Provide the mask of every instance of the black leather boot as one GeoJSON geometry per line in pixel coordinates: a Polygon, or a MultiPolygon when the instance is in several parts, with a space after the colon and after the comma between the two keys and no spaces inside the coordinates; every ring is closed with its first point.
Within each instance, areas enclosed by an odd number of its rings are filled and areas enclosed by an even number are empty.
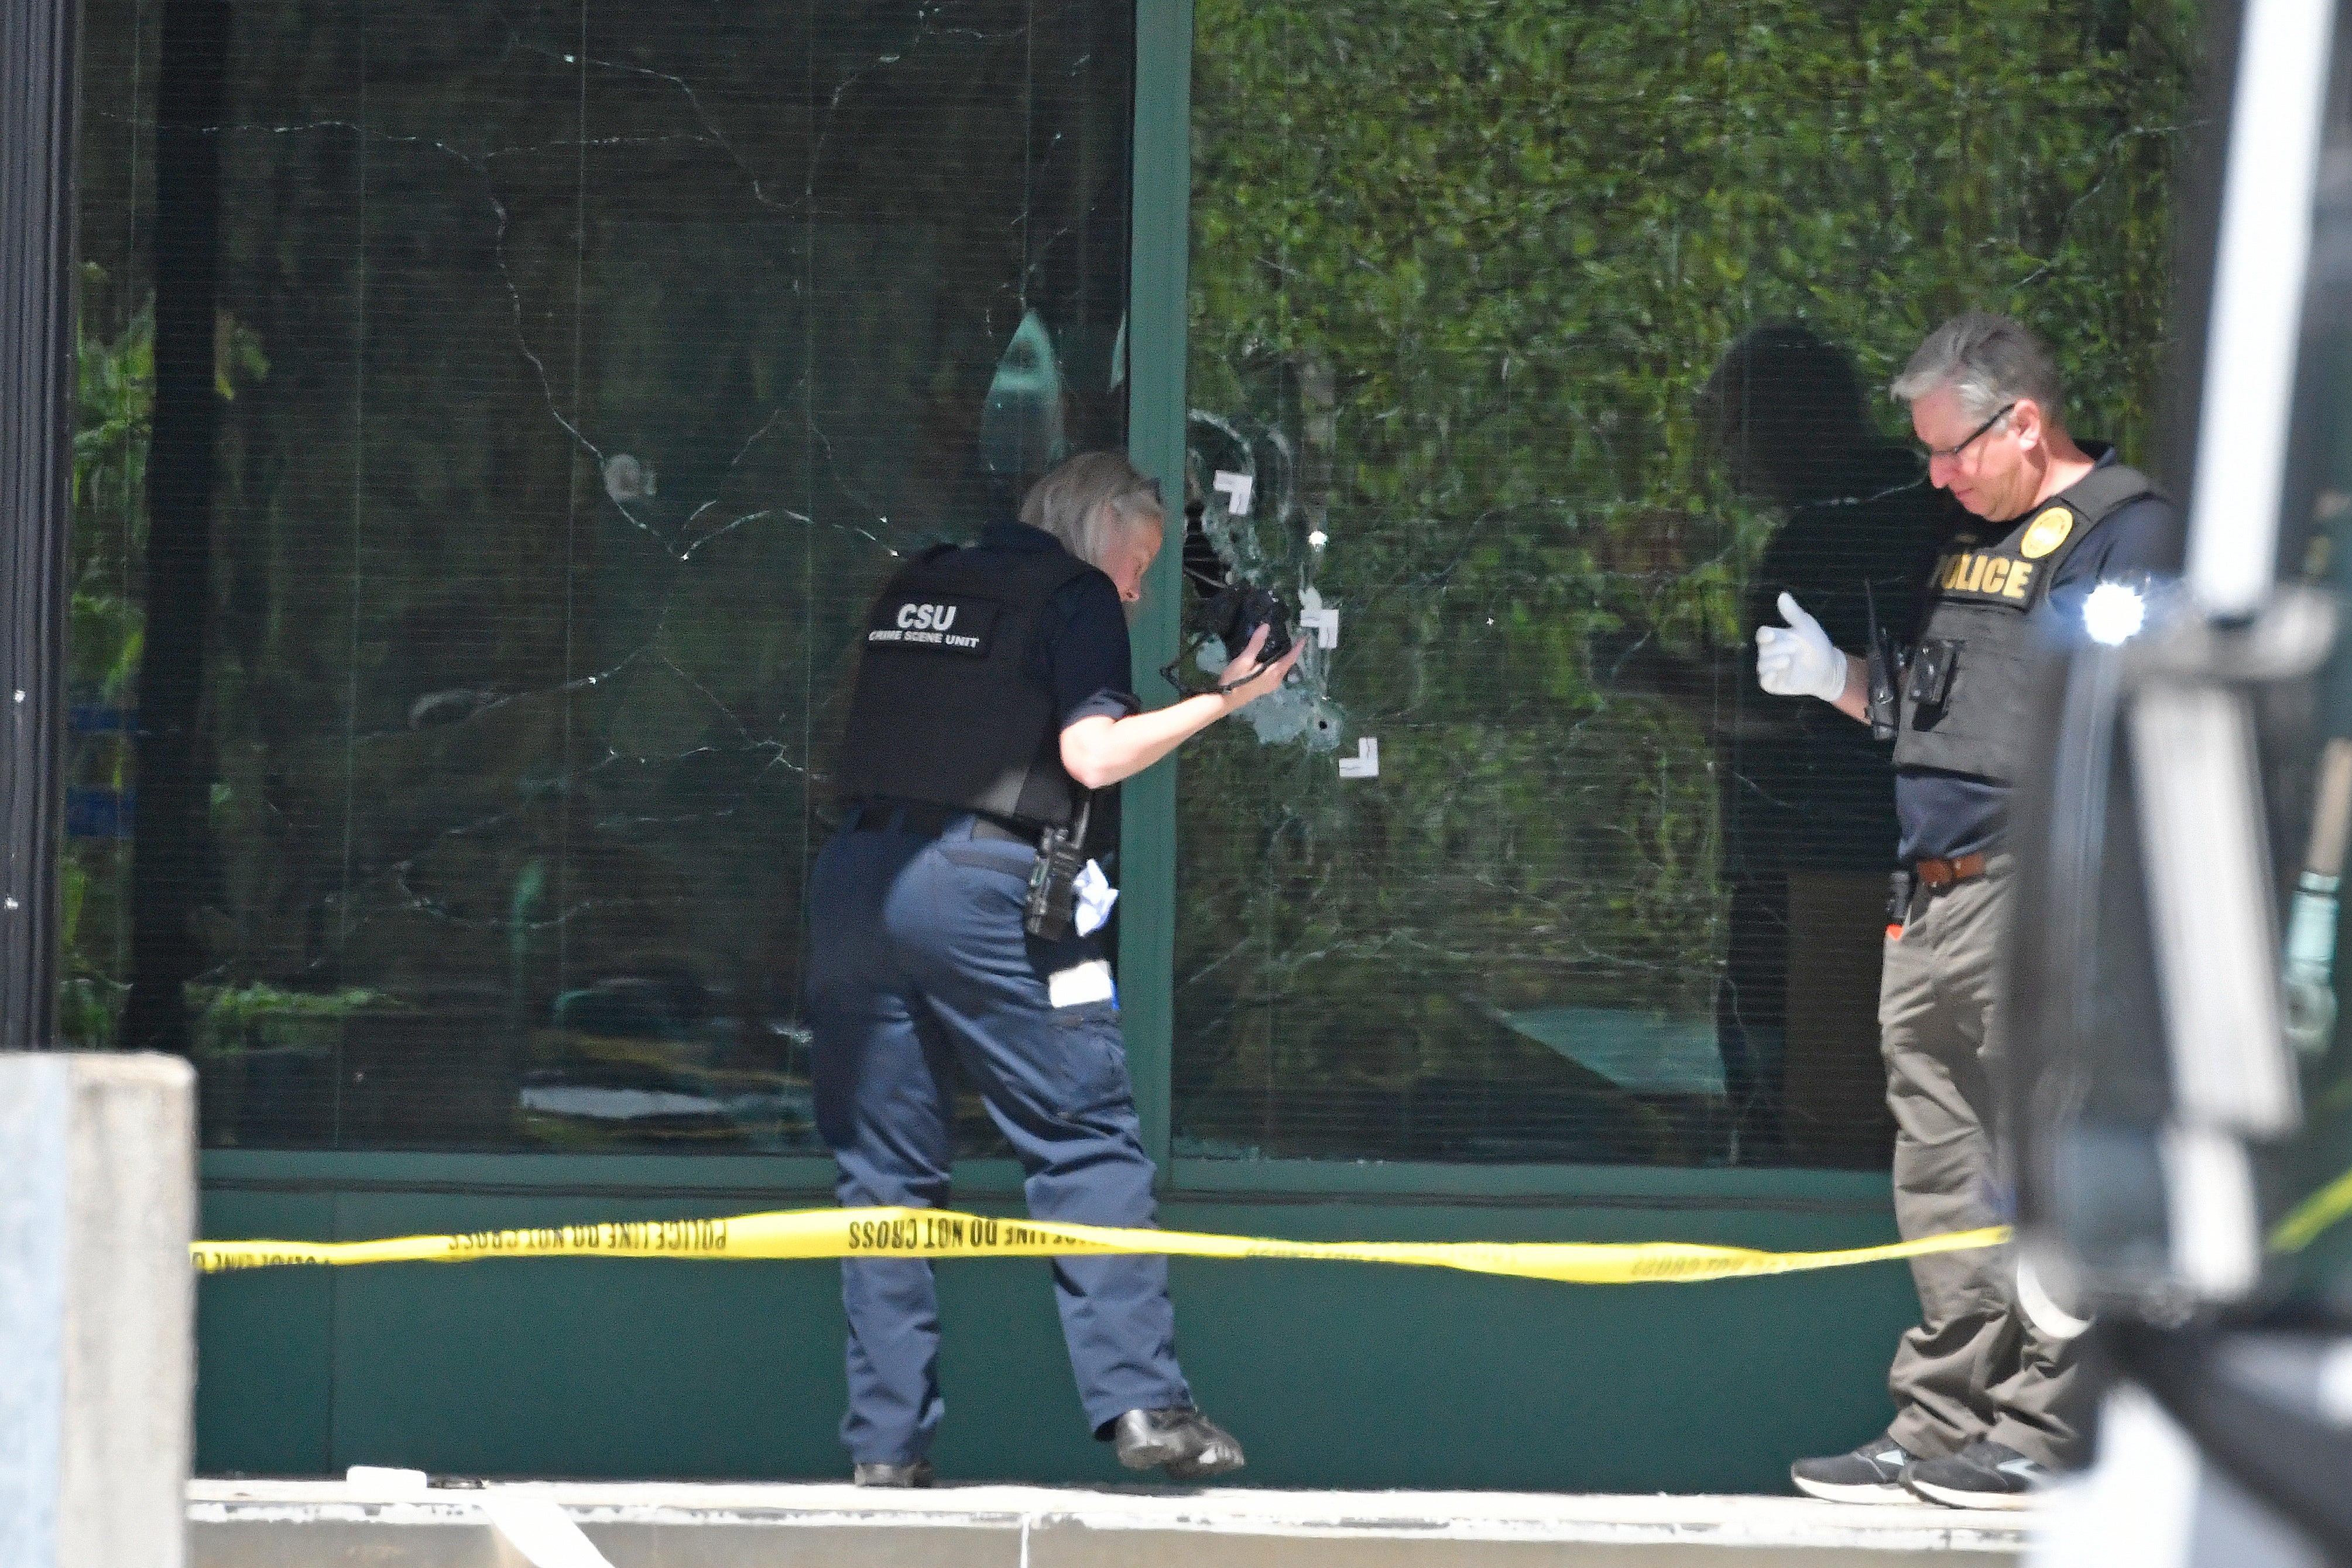
{"type": "Polygon", "coordinates": [[[1171,1479],[1181,1481],[1200,1479],[1242,1469],[1246,1460],[1239,1442],[1192,1407],[1128,1411],[1113,1423],[1112,1438],[1118,1458],[1126,1468],[1140,1470],[1160,1466],[1171,1479]]]}
{"type": "Polygon", "coordinates": [[[934,1479],[933,1468],[927,1458],[908,1464],[875,1463],[858,1463],[854,1466],[853,1484],[861,1487],[908,1489],[932,1487],[934,1479]]]}

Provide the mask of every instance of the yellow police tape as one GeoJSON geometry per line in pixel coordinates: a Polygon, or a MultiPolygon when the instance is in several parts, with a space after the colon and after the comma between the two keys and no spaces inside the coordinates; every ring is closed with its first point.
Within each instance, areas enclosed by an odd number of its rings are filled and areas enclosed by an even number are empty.
{"type": "Polygon", "coordinates": [[[2299,1204],[2272,1232],[2268,1243],[2273,1252],[2293,1253],[2305,1249],[2323,1233],[2352,1213],[2352,1172],[2347,1172],[2299,1204]]]}
{"type": "Polygon", "coordinates": [[[687,1260],[927,1259],[1139,1254],[1232,1259],[1294,1259],[1400,1263],[1575,1283],[1687,1282],[1811,1270],[2003,1244],[2009,1228],[1993,1227],[1882,1246],[1832,1251],[1783,1253],[1693,1244],[1314,1242],[992,1218],[940,1209],[875,1207],[761,1213],[730,1218],[602,1223],[350,1242],[204,1241],[194,1244],[194,1263],[205,1273],[303,1264],[346,1265],[404,1261],[457,1262],[490,1258],[570,1256],[687,1260]]]}

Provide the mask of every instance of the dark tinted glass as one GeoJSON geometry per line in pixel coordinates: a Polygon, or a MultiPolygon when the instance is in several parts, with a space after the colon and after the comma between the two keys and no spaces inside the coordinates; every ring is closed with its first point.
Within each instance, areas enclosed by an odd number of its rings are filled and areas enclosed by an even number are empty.
{"type": "Polygon", "coordinates": [[[813,1148],[798,997],[803,867],[825,831],[819,789],[856,620],[885,569],[930,538],[969,537],[1064,453],[1122,444],[1132,16],[1120,3],[442,5],[184,6],[211,30],[160,45],[153,0],[90,0],[85,83],[85,470],[77,535],[68,1017],[78,1042],[189,1048],[203,1067],[205,1137],[215,1145],[813,1148]],[[152,323],[200,291],[210,261],[217,330],[193,373],[212,437],[149,451],[147,398],[190,395],[191,366],[152,363],[152,323]]]}
{"type": "Polygon", "coordinates": [[[1208,1156],[1878,1166],[1889,1137],[1874,1011],[1895,831],[1885,750],[1823,703],[1759,692],[1752,635],[1790,591],[1848,650],[1864,648],[1869,609],[1907,632],[1926,573],[1960,521],[1924,483],[1903,413],[1882,391],[1930,327],[1966,305],[2013,312],[2051,340],[2070,379],[2072,427],[2144,460],[2165,331],[2170,170],[2182,144],[2193,14],[2176,0],[1773,5],[1202,2],[1196,6],[1191,454],[1218,551],[1247,577],[1338,608],[1338,646],[1307,655],[1307,693],[1220,727],[1181,763],[1174,1113],[1178,1152],[1208,1156]],[[1254,477],[1249,517],[1230,520],[1218,471],[1254,477]]]}

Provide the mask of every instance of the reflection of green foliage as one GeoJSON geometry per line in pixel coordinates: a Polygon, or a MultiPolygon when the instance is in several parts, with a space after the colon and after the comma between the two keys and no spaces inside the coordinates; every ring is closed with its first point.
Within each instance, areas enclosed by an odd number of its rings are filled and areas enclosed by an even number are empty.
{"type": "MultiPolygon", "coordinates": [[[[154,384],[152,297],[121,316],[111,337],[93,339],[89,318],[109,308],[110,279],[96,265],[84,266],[85,308],[78,345],[77,422],[73,438],[73,579],[75,622],[70,642],[76,675],[110,697],[125,694],[137,667],[141,624],[132,587],[146,542],[145,491],[154,384]]],[[[234,400],[239,387],[266,378],[271,367],[257,334],[224,311],[216,320],[215,388],[224,400],[234,400]]]]}
{"type": "Polygon", "coordinates": [[[271,369],[257,335],[224,311],[215,316],[215,382],[216,395],[225,401],[234,401],[240,380],[249,383],[266,378],[271,369]]]}
{"type": "Polygon", "coordinates": [[[1201,0],[1196,8],[1190,400],[1234,425],[1276,428],[1300,459],[1302,517],[1328,518],[1330,549],[1311,568],[1302,544],[1276,571],[1286,588],[1308,575],[1348,618],[1329,683],[1353,733],[1381,737],[1381,779],[1342,786],[1328,762],[1265,750],[1228,726],[1181,765],[1180,1095],[1374,1077],[1402,1092],[1416,1078],[1497,1071],[1475,1027],[1416,1023],[1433,996],[1707,1013],[1723,937],[1715,757],[1739,697],[1745,584],[1778,518],[1728,489],[1702,454],[1694,401],[1727,344],[1752,325],[1799,318],[1853,354],[1865,387],[1881,387],[1932,324],[1966,305],[2011,310],[2049,335],[2073,379],[2076,428],[2144,457],[2165,338],[2169,174],[2183,135],[2193,9],[2182,0],[1840,0],[1754,7],[1670,0],[1565,6],[1545,0],[1201,0]],[[1278,1013],[1261,1036],[1234,1020],[1278,1013]]]}
{"type": "MultiPolygon", "coordinates": [[[[83,267],[73,474],[68,685],[70,703],[126,714],[134,710],[144,628],[140,586],[147,538],[146,488],[154,386],[152,298],[128,304],[102,267],[83,267]]],[[[127,979],[129,845],[124,840],[71,840],[63,850],[61,1032],[68,1040],[89,1048],[110,1043],[127,979]]],[[[72,783],[124,795],[134,788],[129,731],[119,727],[114,731],[76,737],[69,763],[72,783]]],[[[224,311],[215,322],[215,387],[224,400],[268,375],[270,366],[257,336],[224,311]]]]}
{"type": "Polygon", "coordinates": [[[386,994],[361,987],[328,992],[291,991],[258,982],[242,987],[192,987],[188,995],[192,1009],[210,1024],[223,1030],[245,1029],[262,1019],[289,1017],[342,1018],[359,1010],[398,1005],[386,994]]]}
{"type": "Polygon", "coordinates": [[[398,1008],[398,1000],[374,989],[352,988],[323,992],[289,991],[262,982],[240,987],[189,987],[188,1002],[195,1021],[195,1049],[199,1053],[232,1051],[264,1043],[280,1043],[280,1035],[312,1036],[324,1025],[331,1038],[332,1027],[358,1013],[398,1008]]]}
{"type": "MultiPolygon", "coordinates": [[[[142,507],[147,449],[152,425],[153,385],[153,317],[151,304],[136,311],[110,342],[91,342],[87,319],[82,323],[78,359],[78,421],[74,437],[74,499],[84,518],[98,515],[121,520],[133,540],[143,539],[142,507]]],[[[105,288],[105,274],[93,265],[85,267],[85,287],[94,293],[105,288]]]]}

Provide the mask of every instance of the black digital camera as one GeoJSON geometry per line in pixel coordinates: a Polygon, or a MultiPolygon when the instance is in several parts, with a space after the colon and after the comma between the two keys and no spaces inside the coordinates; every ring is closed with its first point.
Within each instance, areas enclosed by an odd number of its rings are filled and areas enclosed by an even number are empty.
{"type": "Polygon", "coordinates": [[[1278,595],[1256,584],[1237,580],[1208,538],[1203,523],[1204,503],[1193,499],[1185,507],[1187,525],[1182,552],[1182,571],[1191,590],[1185,619],[1185,649],[1161,673],[1172,685],[1183,687],[1176,671],[1188,653],[1213,636],[1220,643],[1228,660],[1238,658],[1259,626],[1268,627],[1265,643],[1258,654],[1261,666],[1280,659],[1292,646],[1290,609],[1278,595]]]}
{"type": "Polygon", "coordinates": [[[1290,612],[1279,596],[1257,585],[1244,582],[1223,584],[1216,592],[1194,604],[1188,618],[1188,629],[1200,635],[1215,637],[1223,645],[1228,658],[1239,658],[1260,625],[1269,629],[1257,662],[1269,664],[1286,654],[1292,645],[1290,612]]]}

